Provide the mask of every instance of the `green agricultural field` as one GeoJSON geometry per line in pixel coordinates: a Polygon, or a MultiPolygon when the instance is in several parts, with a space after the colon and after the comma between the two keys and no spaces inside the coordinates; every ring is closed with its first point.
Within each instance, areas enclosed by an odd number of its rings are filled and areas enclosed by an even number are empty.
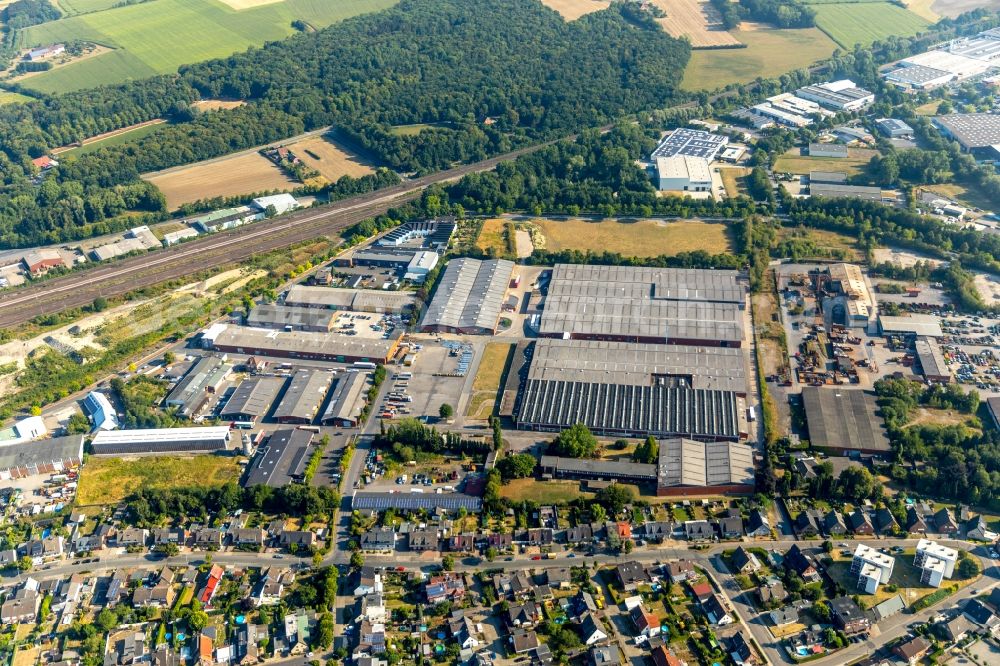
{"type": "Polygon", "coordinates": [[[711,90],[732,83],[748,83],[759,77],[767,78],[807,66],[830,56],[837,46],[828,36],[817,28],[803,29],[764,29],[744,31],[739,30],[731,31],[732,35],[747,47],[742,49],[709,49],[693,51],[682,82],[682,88],[686,90],[711,90]]]}
{"type": "Polygon", "coordinates": [[[110,9],[121,2],[121,0],[54,0],[53,4],[57,6],[65,15],[71,16],[110,9]]]}
{"type": "Polygon", "coordinates": [[[153,133],[167,125],[165,123],[145,125],[98,140],[59,153],[60,158],[64,157],[84,155],[102,148],[119,145],[130,142],[133,142],[143,137],[153,133]]]}
{"type": "Polygon", "coordinates": [[[16,92],[0,91],[0,105],[19,103],[31,101],[35,98],[33,98],[16,92]]]}
{"type": "Polygon", "coordinates": [[[928,27],[929,21],[899,6],[884,2],[879,3],[821,4],[814,7],[817,13],[816,23],[819,28],[845,49],[853,48],[854,44],[868,45],[877,40],[881,40],[891,36],[907,37],[915,35],[928,27]]]}
{"type": "MultiPolygon", "coordinates": [[[[24,81],[26,87],[49,93],[85,88],[176,71],[179,66],[225,56],[268,41],[278,40],[293,34],[292,21],[299,19],[319,28],[359,14],[372,12],[392,6],[398,0],[289,0],[238,11],[216,0],[153,0],[145,3],[76,15],[25,29],[22,34],[25,47],[78,39],[101,44],[117,50],[57,68],[24,81]]],[[[72,5],[81,7],[98,6],[99,0],[65,0],[72,5]]]]}

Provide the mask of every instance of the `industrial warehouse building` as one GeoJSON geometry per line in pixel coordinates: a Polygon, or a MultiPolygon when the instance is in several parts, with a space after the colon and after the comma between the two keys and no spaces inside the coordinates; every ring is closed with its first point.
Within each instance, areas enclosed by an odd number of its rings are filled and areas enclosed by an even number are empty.
{"type": "Polygon", "coordinates": [[[283,300],[283,305],[312,308],[386,314],[400,314],[412,308],[415,303],[415,296],[412,292],[377,290],[359,290],[316,286],[294,285],[289,290],[283,300]]]}
{"type": "Polygon", "coordinates": [[[809,386],[803,388],[802,393],[811,445],[843,456],[856,453],[887,454],[891,448],[883,427],[882,419],[877,414],[877,405],[875,396],[859,389],[832,388],[809,386]]]}
{"type": "Polygon", "coordinates": [[[824,107],[838,112],[843,111],[852,112],[860,110],[873,103],[875,98],[874,93],[865,89],[857,87],[853,81],[845,79],[816,85],[811,85],[798,89],[795,94],[799,98],[814,102],[824,107]]]}
{"type": "Polygon", "coordinates": [[[273,416],[278,422],[287,423],[310,424],[315,418],[325,400],[333,379],[333,374],[327,370],[300,369],[295,372],[281,401],[276,408],[273,416]]]}
{"type": "Polygon", "coordinates": [[[82,435],[69,436],[0,446],[0,481],[23,478],[39,474],[57,473],[80,465],[82,460],[84,439],[82,435]]]}
{"type": "Polygon", "coordinates": [[[657,467],[657,496],[671,496],[716,494],[753,494],[755,487],[755,480],[753,450],[750,445],[733,442],[701,442],[683,438],[672,438],[659,442],[659,459],[657,467]]]}
{"type": "Polygon", "coordinates": [[[303,481],[310,457],[310,446],[313,436],[311,432],[299,429],[280,429],[272,433],[264,446],[259,449],[247,471],[244,486],[266,485],[272,487],[282,487],[294,481],[303,481]]]}
{"type": "Polygon", "coordinates": [[[211,356],[202,357],[195,363],[167,396],[164,401],[165,407],[174,407],[178,416],[189,418],[195,415],[206,403],[210,394],[214,394],[224,382],[232,370],[232,366],[219,357],[211,356]]]}
{"type": "Polygon", "coordinates": [[[177,453],[204,453],[226,451],[230,440],[230,430],[228,426],[174,428],[104,431],[97,434],[91,444],[94,455],[131,455],[177,453]]]}
{"type": "Polygon", "coordinates": [[[710,162],[728,143],[728,137],[690,128],[678,128],[666,134],[651,155],[651,161],[655,162],[659,157],[687,156],[700,158],[710,162]]]}
{"type": "Polygon", "coordinates": [[[838,263],[830,265],[826,273],[829,289],[846,297],[844,303],[845,324],[849,326],[858,326],[866,328],[876,315],[877,309],[876,301],[860,268],[857,264],[838,263]]]}
{"type": "Polygon", "coordinates": [[[388,338],[369,339],[358,336],[346,336],[333,333],[318,333],[295,331],[276,331],[229,325],[215,334],[211,342],[212,348],[218,351],[230,353],[344,363],[363,362],[386,363],[396,353],[402,333],[398,330],[388,338]]]}
{"type": "Polygon", "coordinates": [[[368,386],[369,373],[355,372],[347,372],[339,375],[333,390],[330,394],[330,400],[321,418],[322,425],[345,427],[356,427],[359,423],[361,412],[363,408],[364,396],[368,386]]]}
{"type": "Polygon", "coordinates": [[[932,337],[918,336],[915,341],[915,351],[923,374],[928,381],[942,383],[950,383],[952,377],[939,344],[932,337]]]}
{"type": "Polygon", "coordinates": [[[482,260],[460,257],[449,262],[440,279],[437,288],[421,322],[421,332],[493,335],[497,329],[506,291],[509,285],[514,269],[514,263],[506,260],[482,260]]]}
{"type": "Polygon", "coordinates": [[[731,391],[743,397],[747,394],[747,368],[745,355],[742,349],[699,346],[643,344],[606,341],[539,339],[533,343],[527,379],[557,380],[643,386],[658,384],[684,388],[731,391]]]}
{"type": "Polygon", "coordinates": [[[1000,160],[1000,114],[992,113],[972,113],[968,114],[952,114],[934,118],[933,121],[943,134],[959,143],[963,150],[971,154],[978,160],[988,162],[994,162],[1000,160]]]}
{"type": "Polygon", "coordinates": [[[376,241],[375,245],[389,247],[397,247],[405,245],[419,239],[421,247],[425,247],[441,249],[446,248],[457,227],[455,218],[440,218],[442,219],[424,220],[407,222],[392,230],[376,241]]]}
{"type": "Polygon", "coordinates": [[[661,437],[683,436],[703,440],[739,440],[746,430],[740,402],[732,391],[669,388],[663,385],[649,386],[619,385],[606,383],[535,379],[528,379],[520,395],[515,413],[515,424],[518,429],[558,432],[580,422],[598,435],[636,437],[650,435],[661,437]]]}
{"type": "Polygon", "coordinates": [[[220,412],[220,417],[227,420],[244,421],[254,423],[266,416],[286,383],[284,377],[255,377],[241,381],[224,407],[220,412]]]}
{"type": "Polygon", "coordinates": [[[285,330],[293,330],[315,332],[329,332],[332,328],[338,314],[332,310],[269,304],[262,304],[255,307],[246,318],[246,325],[252,327],[285,330]]]}
{"type": "Polygon", "coordinates": [[[693,192],[712,192],[712,183],[711,170],[707,159],[683,155],[675,155],[670,157],[657,157],[655,161],[658,181],[658,189],[662,191],[693,192]]]}
{"type": "Polygon", "coordinates": [[[879,202],[883,201],[883,193],[880,187],[850,185],[844,184],[822,183],[810,182],[809,189],[810,196],[815,196],[829,198],[852,198],[879,202]]]}
{"type": "Polygon", "coordinates": [[[880,333],[885,336],[926,336],[936,338],[944,337],[938,318],[931,315],[911,314],[902,316],[894,316],[880,315],[878,319],[880,333]]]}
{"type": "Polygon", "coordinates": [[[752,494],[755,488],[753,449],[749,445],[732,442],[700,442],[682,438],[672,438],[659,441],[659,459],[656,465],[612,460],[591,460],[542,455],[540,462],[542,479],[569,479],[607,481],[641,484],[655,483],[658,496],[691,496],[711,494],[752,494]]]}
{"type": "Polygon", "coordinates": [[[539,332],[540,337],[570,339],[620,341],[627,342],[742,347],[744,335],[742,310],[745,306],[745,289],[737,271],[559,264],[554,267],[543,306],[539,332]]]}
{"type": "Polygon", "coordinates": [[[836,144],[810,143],[808,147],[808,156],[812,157],[833,158],[840,159],[848,157],[849,153],[847,146],[836,144]]]}

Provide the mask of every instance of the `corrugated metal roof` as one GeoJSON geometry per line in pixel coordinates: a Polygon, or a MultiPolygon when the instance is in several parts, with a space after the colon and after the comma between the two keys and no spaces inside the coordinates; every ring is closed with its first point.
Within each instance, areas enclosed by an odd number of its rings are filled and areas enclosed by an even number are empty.
{"type": "Polygon", "coordinates": [[[447,265],[421,323],[421,327],[447,327],[457,329],[479,328],[492,330],[496,327],[503,303],[503,299],[514,269],[514,263],[506,260],[481,260],[466,258],[451,260],[447,265]]]}

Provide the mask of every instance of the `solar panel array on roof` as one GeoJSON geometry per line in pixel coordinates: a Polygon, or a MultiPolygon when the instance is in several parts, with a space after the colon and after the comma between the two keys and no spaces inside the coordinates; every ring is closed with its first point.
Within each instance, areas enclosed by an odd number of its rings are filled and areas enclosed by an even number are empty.
{"type": "Polygon", "coordinates": [[[637,386],[528,379],[521,394],[516,419],[519,429],[560,430],[581,422],[596,433],[696,437],[700,439],[736,440],[741,435],[736,393],[725,391],[667,388],[660,386],[637,386]]]}
{"type": "Polygon", "coordinates": [[[422,493],[399,493],[355,492],[352,498],[351,510],[384,511],[388,509],[410,511],[442,509],[453,512],[463,508],[469,512],[479,512],[482,508],[482,502],[481,498],[461,493],[444,493],[440,494],[422,493]]]}
{"type": "Polygon", "coordinates": [[[651,160],[655,161],[659,157],[668,157],[679,155],[703,158],[710,161],[723,149],[728,142],[728,137],[709,133],[704,131],[685,128],[678,128],[667,134],[651,155],[651,160]]]}
{"type": "Polygon", "coordinates": [[[465,258],[451,260],[446,267],[421,323],[422,331],[479,333],[490,334],[494,332],[498,323],[505,293],[513,272],[514,263],[506,260],[481,260],[465,258]]]}

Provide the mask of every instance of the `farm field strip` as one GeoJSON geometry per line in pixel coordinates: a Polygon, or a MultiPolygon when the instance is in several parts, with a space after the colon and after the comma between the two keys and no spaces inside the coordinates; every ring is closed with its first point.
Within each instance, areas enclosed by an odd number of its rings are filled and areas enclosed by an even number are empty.
{"type": "Polygon", "coordinates": [[[732,34],[722,28],[720,18],[716,10],[705,0],[653,0],[653,4],[666,12],[666,17],[655,19],[669,35],[676,37],[687,36],[693,48],[707,48],[731,46],[737,46],[741,44],[732,34]]]}
{"type": "Polygon", "coordinates": [[[141,138],[155,131],[158,125],[164,124],[168,121],[161,119],[155,119],[123,128],[107,132],[85,139],[77,146],[72,145],[64,146],[52,150],[51,154],[55,156],[62,155],[80,155],[104,147],[116,145],[141,138]]]}
{"type": "Polygon", "coordinates": [[[300,184],[288,176],[275,164],[256,152],[247,152],[228,158],[196,163],[164,173],[147,175],[143,178],[158,187],[166,198],[168,208],[172,210],[183,204],[207,198],[231,196],[268,190],[290,190],[300,184]]]}
{"type": "Polygon", "coordinates": [[[327,181],[334,182],[342,176],[360,177],[374,172],[373,167],[358,156],[324,136],[316,136],[303,139],[286,146],[308,166],[318,171],[327,181]]]}
{"type": "Polygon", "coordinates": [[[819,28],[842,47],[848,49],[853,48],[855,44],[868,45],[875,41],[892,36],[906,37],[915,35],[925,29],[929,24],[927,20],[899,6],[884,2],[877,3],[820,4],[814,7],[817,14],[816,23],[819,28]]]}

